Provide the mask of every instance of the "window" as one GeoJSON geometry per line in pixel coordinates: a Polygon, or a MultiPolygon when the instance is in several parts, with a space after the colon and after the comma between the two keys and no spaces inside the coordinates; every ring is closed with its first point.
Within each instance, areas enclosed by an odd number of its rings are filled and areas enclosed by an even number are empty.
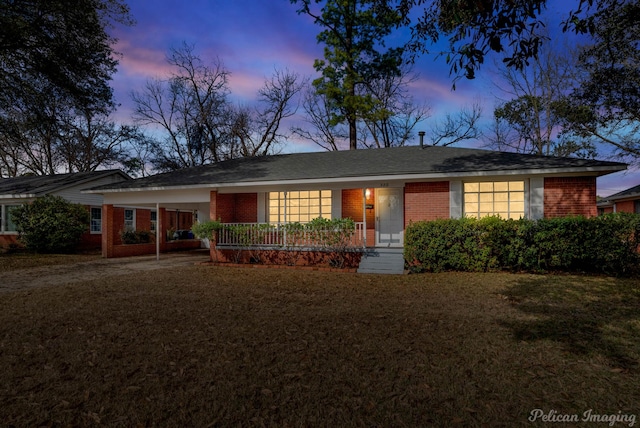
{"type": "Polygon", "coordinates": [[[90,233],[101,233],[102,221],[102,209],[97,207],[91,207],[90,216],[90,233]]]}
{"type": "Polygon", "coordinates": [[[640,214],[640,200],[635,200],[634,203],[634,213],[639,214],[640,214]]]}
{"type": "Polygon", "coordinates": [[[150,231],[155,233],[156,232],[157,218],[157,211],[151,211],[150,214],[150,231]]]}
{"type": "Polygon", "coordinates": [[[305,223],[319,217],[331,219],[332,194],[330,190],[300,191],[278,192],[270,192],[268,196],[268,202],[269,206],[268,219],[270,223],[300,222],[305,223]]]}
{"type": "Polygon", "coordinates": [[[15,224],[13,223],[11,211],[20,205],[5,205],[0,207],[0,230],[3,232],[16,232],[17,230],[15,224]]]}
{"type": "Polygon", "coordinates": [[[525,216],[524,181],[506,181],[502,182],[472,182],[464,183],[464,214],[468,217],[480,218],[493,215],[497,215],[505,219],[517,219],[525,216]]]}
{"type": "Polygon", "coordinates": [[[124,212],[124,230],[127,231],[135,231],[135,210],[133,209],[125,209],[124,212]]]}

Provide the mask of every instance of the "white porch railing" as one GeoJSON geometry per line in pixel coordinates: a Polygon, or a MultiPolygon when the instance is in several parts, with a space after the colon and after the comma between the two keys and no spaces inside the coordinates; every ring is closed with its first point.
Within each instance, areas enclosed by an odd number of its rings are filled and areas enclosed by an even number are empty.
{"type": "MultiPolygon", "coordinates": [[[[217,233],[216,247],[276,247],[284,249],[289,247],[320,248],[326,245],[327,237],[337,231],[317,229],[312,230],[305,228],[292,230],[284,224],[248,223],[225,223],[221,230],[217,233]]],[[[355,222],[354,231],[343,234],[344,244],[350,247],[364,247],[365,242],[364,235],[364,222],[355,222]]]]}

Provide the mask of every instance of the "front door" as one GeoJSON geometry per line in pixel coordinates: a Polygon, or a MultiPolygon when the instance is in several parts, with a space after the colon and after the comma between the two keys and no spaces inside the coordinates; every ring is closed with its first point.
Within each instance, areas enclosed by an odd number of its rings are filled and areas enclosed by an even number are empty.
{"type": "Polygon", "coordinates": [[[375,190],[376,198],[376,246],[399,247],[403,247],[404,212],[403,207],[403,188],[379,188],[375,190]]]}

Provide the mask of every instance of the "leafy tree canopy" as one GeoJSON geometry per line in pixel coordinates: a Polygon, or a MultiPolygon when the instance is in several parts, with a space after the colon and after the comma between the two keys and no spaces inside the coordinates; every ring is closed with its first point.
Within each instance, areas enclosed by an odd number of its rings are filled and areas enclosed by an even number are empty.
{"type": "Polygon", "coordinates": [[[54,95],[79,101],[83,105],[108,106],[112,104],[112,93],[108,84],[117,64],[116,56],[112,46],[115,41],[107,32],[107,28],[114,23],[133,24],[128,8],[121,0],[14,0],[0,2],[0,107],[23,102],[44,86],[60,91],[54,95]]]}
{"type": "MultiPolygon", "coordinates": [[[[497,0],[378,0],[385,4],[395,4],[404,17],[403,25],[410,26],[413,38],[408,47],[415,53],[427,53],[431,45],[446,36],[450,45],[446,57],[452,73],[472,79],[488,54],[492,52],[504,54],[504,64],[510,67],[521,68],[528,64],[529,60],[536,57],[541,46],[548,39],[544,34],[545,24],[540,16],[549,2],[545,0],[497,0]]],[[[618,7],[629,0],[574,0],[575,7],[564,17],[562,30],[593,34],[597,30],[596,17],[597,12],[618,7]]]]}

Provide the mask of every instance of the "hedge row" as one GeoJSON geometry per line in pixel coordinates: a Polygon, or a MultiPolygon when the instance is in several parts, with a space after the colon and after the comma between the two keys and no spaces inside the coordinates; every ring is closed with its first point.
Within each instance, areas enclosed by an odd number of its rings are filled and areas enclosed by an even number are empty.
{"type": "Polygon", "coordinates": [[[640,214],[617,213],[592,218],[574,217],[534,220],[503,220],[494,216],[481,219],[447,219],[412,223],[407,227],[405,237],[405,257],[411,269],[418,272],[463,271],[483,271],[502,270],[540,272],[554,271],[603,273],[610,275],[634,275],[640,273],[640,259],[638,251],[640,242],[640,214]]]}

